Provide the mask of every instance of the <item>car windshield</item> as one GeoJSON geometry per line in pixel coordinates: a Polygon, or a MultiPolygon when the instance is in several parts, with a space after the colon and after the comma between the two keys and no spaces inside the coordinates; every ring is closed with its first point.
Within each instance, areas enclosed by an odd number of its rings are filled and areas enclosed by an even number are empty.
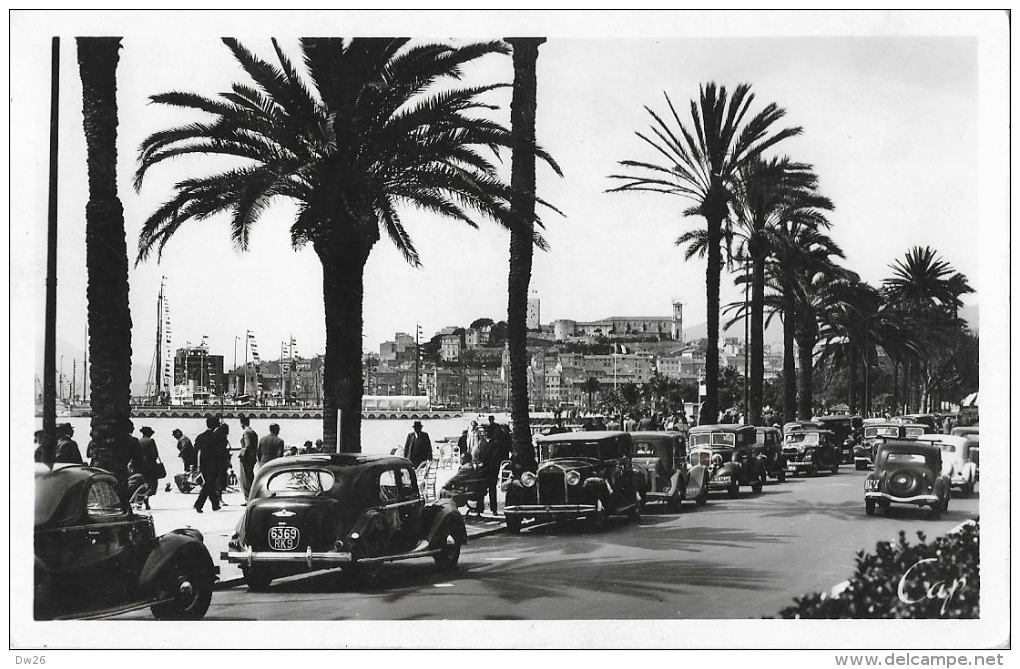
{"type": "Polygon", "coordinates": [[[819,433],[802,433],[798,434],[790,434],[786,436],[786,444],[815,445],[819,443],[819,433]]]}
{"type": "Polygon", "coordinates": [[[952,453],[956,453],[956,448],[954,445],[947,443],[938,443],[938,445],[942,451],[952,453]]]}
{"type": "Polygon", "coordinates": [[[656,457],[656,450],[652,442],[636,441],[634,443],[634,456],[652,457],[656,457]]]}
{"type": "Polygon", "coordinates": [[[599,442],[595,441],[586,442],[580,441],[561,441],[559,442],[546,442],[541,444],[541,459],[577,458],[600,459],[600,453],[599,442]]]}
{"type": "Polygon", "coordinates": [[[734,433],[715,432],[710,433],[703,433],[690,435],[691,446],[708,446],[712,445],[723,446],[733,446],[735,443],[735,437],[734,433]]]}
{"type": "Polygon", "coordinates": [[[865,428],[865,438],[886,437],[897,437],[899,428],[894,426],[884,426],[882,427],[871,427],[865,428]]]}
{"type": "Polygon", "coordinates": [[[915,453],[895,452],[887,453],[886,462],[891,463],[909,463],[924,464],[926,460],[924,455],[915,453]]]}
{"type": "Polygon", "coordinates": [[[335,480],[334,476],[327,471],[319,470],[288,470],[276,474],[266,483],[266,490],[270,492],[296,491],[316,493],[331,489],[335,480]]]}
{"type": "Polygon", "coordinates": [[[925,432],[923,427],[906,427],[904,433],[908,437],[917,437],[922,436],[925,432]]]}

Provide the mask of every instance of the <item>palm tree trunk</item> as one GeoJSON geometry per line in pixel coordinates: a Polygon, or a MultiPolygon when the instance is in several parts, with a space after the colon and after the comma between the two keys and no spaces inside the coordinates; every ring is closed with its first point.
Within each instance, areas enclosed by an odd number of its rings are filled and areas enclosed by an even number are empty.
{"type": "Polygon", "coordinates": [[[354,244],[341,242],[332,244],[321,242],[314,245],[323,267],[323,289],[326,341],[323,375],[323,438],[325,451],[361,453],[361,418],[363,387],[362,353],[364,285],[364,268],[370,249],[358,249],[354,244]]]}
{"type": "Polygon", "coordinates": [[[798,385],[799,394],[797,416],[798,420],[810,420],[813,410],[813,354],[814,342],[812,336],[805,334],[800,334],[797,338],[797,351],[799,362],[799,373],[800,377],[798,385]]]}
{"type": "Polygon", "coordinates": [[[750,351],[750,372],[749,425],[761,425],[762,415],[764,375],[764,312],[765,290],[765,258],[755,253],[752,263],[752,271],[750,328],[751,332],[750,351]]]}
{"type": "Polygon", "coordinates": [[[526,322],[528,290],[530,283],[534,250],[533,238],[536,201],[535,164],[537,93],[537,79],[536,66],[539,46],[545,38],[507,38],[513,49],[514,80],[511,107],[512,157],[511,178],[511,208],[516,220],[511,232],[508,295],[507,337],[510,361],[511,385],[511,416],[513,424],[513,454],[517,467],[534,471],[537,465],[531,439],[527,375],[526,322]]]}
{"type": "Polygon", "coordinates": [[[892,365],[893,369],[893,383],[891,407],[891,411],[894,415],[898,413],[899,399],[899,370],[900,366],[897,362],[893,361],[892,365]]]}
{"type": "Polygon", "coordinates": [[[784,343],[784,356],[783,371],[784,383],[783,408],[784,424],[795,420],[796,414],[797,390],[796,369],[794,343],[795,329],[795,304],[792,289],[784,287],[783,339],[784,343]]]}
{"type": "Polygon", "coordinates": [[[87,286],[92,422],[92,464],[112,472],[125,486],[127,479],[128,440],[132,429],[130,418],[131,329],[132,324],[129,306],[128,263],[123,209],[117,193],[117,126],[116,75],[121,37],[81,37],[77,39],[79,68],[83,89],[83,122],[87,151],[89,198],[86,208],[86,259],[88,274],[87,286]]]}
{"type": "Polygon", "coordinates": [[[706,373],[706,397],[699,416],[699,424],[714,424],[718,422],[719,404],[719,347],[720,281],[722,266],[721,236],[722,216],[706,214],[708,238],[707,266],[706,273],[707,342],[705,375],[706,373]]]}

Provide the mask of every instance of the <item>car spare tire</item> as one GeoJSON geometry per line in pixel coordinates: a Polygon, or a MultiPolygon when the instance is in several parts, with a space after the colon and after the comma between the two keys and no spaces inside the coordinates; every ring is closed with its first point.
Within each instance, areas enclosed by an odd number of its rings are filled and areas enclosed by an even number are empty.
{"type": "Polygon", "coordinates": [[[896,496],[905,497],[914,495],[920,492],[922,488],[923,480],[922,476],[917,472],[907,469],[900,469],[892,472],[887,479],[887,488],[889,493],[896,496]]]}

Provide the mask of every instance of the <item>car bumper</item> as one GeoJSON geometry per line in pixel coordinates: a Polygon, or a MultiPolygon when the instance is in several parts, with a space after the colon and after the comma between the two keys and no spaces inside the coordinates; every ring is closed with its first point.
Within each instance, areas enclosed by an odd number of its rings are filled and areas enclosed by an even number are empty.
{"type": "Polygon", "coordinates": [[[548,505],[534,504],[532,505],[518,505],[506,506],[503,510],[504,516],[516,516],[540,519],[547,518],[579,517],[594,514],[600,509],[595,505],[548,505]]]}
{"type": "Polygon", "coordinates": [[[351,553],[334,551],[326,552],[320,552],[312,551],[310,547],[304,551],[255,551],[249,547],[248,550],[220,552],[220,559],[228,562],[250,567],[256,564],[277,563],[304,564],[309,568],[324,566],[349,564],[353,561],[351,553]]]}
{"type": "Polygon", "coordinates": [[[786,468],[788,472],[807,471],[817,467],[816,463],[812,462],[788,462],[786,468]]]}
{"type": "Polygon", "coordinates": [[[881,501],[886,501],[904,504],[911,504],[919,506],[931,505],[940,502],[939,498],[933,494],[929,494],[917,495],[909,497],[900,497],[894,496],[881,492],[868,492],[864,494],[866,500],[881,501]]]}

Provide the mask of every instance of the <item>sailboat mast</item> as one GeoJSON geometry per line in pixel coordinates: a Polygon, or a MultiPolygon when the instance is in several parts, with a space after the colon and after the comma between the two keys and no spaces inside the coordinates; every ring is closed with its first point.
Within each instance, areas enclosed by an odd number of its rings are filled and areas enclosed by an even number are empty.
{"type": "Polygon", "coordinates": [[[163,335],[163,285],[161,281],[161,286],[158,297],[157,306],[156,354],[155,389],[154,395],[158,398],[161,393],[163,370],[162,339],[163,335]]]}

